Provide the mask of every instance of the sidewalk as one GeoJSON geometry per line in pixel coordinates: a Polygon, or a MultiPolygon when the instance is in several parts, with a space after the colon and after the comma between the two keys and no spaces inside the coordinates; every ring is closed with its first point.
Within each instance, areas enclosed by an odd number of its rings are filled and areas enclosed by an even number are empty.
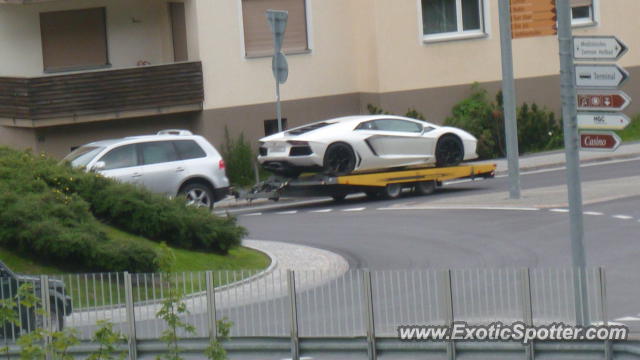
{"type": "MultiPolygon", "coordinates": [[[[565,162],[565,154],[564,150],[557,150],[548,152],[526,155],[519,157],[519,166],[520,170],[534,170],[564,166],[565,162]]],[[[640,157],[640,142],[623,143],[615,152],[591,152],[581,151],[579,155],[581,163],[587,163],[617,159],[640,157]]],[[[508,164],[507,159],[494,159],[496,160],[473,162],[478,163],[495,162],[497,166],[496,173],[498,175],[506,174],[508,171],[508,164]]]]}

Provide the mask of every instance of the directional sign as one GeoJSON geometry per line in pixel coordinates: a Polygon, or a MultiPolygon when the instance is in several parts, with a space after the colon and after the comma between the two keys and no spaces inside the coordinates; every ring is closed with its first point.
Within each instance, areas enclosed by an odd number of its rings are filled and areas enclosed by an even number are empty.
{"type": "Polygon", "coordinates": [[[628,126],[631,121],[626,115],[619,113],[578,113],[577,118],[578,128],[583,129],[598,129],[621,130],[628,126]]]}
{"type": "Polygon", "coordinates": [[[627,72],[622,68],[614,64],[600,65],[588,64],[580,64],[575,66],[576,85],[579,87],[595,87],[614,88],[622,84],[629,76],[627,72]]]}
{"type": "Polygon", "coordinates": [[[573,50],[575,60],[616,60],[626,53],[628,49],[625,44],[614,36],[573,36],[573,50]]]}
{"type": "Polygon", "coordinates": [[[629,96],[622,91],[608,91],[604,90],[596,91],[589,91],[583,90],[578,92],[577,97],[577,110],[582,111],[622,111],[630,104],[631,100],[629,96]]]}
{"type": "Polygon", "coordinates": [[[609,131],[602,132],[580,132],[580,149],[586,151],[603,151],[612,152],[616,150],[621,144],[621,140],[619,136],[613,132],[609,131]]]}
{"type": "Polygon", "coordinates": [[[511,0],[510,4],[512,28],[512,39],[524,37],[554,35],[557,33],[555,0],[511,0]]]}

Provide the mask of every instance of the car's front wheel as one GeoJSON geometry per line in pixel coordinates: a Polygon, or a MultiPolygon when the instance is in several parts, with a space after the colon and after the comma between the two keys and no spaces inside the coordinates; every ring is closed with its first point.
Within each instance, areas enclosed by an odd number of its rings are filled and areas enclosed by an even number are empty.
{"type": "Polygon", "coordinates": [[[333,175],[345,175],[350,173],[355,169],[356,163],[356,157],[354,152],[350,145],[340,142],[330,145],[326,150],[323,163],[324,171],[325,173],[333,175]]]}
{"type": "Polygon", "coordinates": [[[460,138],[452,134],[445,134],[439,138],[436,146],[436,150],[435,154],[437,167],[445,167],[456,166],[462,162],[464,155],[464,147],[460,138]]]}
{"type": "Polygon", "coordinates": [[[187,204],[198,207],[205,207],[211,209],[213,206],[214,201],[214,197],[212,189],[207,185],[199,183],[192,183],[188,184],[181,189],[181,194],[186,197],[187,204]]]}

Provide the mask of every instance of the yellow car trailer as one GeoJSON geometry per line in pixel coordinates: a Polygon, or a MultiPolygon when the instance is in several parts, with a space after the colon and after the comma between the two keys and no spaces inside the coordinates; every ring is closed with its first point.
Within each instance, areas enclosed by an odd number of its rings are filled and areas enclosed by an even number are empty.
{"type": "Polygon", "coordinates": [[[276,201],[282,196],[300,197],[317,196],[330,196],[337,200],[342,200],[349,194],[353,193],[364,192],[370,197],[397,198],[403,190],[409,188],[419,195],[430,194],[445,181],[469,178],[492,178],[495,174],[496,164],[463,164],[458,166],[438,168],[431,167],[409,168],[398,170],[390,170],[335,176],[320,174],[304,175],[294,179],[288,178],[274,177],[255,186],[251,191],[244,193],[235,193],[236,197],[250,200],[258,198],[268,198],[276,201]]]}

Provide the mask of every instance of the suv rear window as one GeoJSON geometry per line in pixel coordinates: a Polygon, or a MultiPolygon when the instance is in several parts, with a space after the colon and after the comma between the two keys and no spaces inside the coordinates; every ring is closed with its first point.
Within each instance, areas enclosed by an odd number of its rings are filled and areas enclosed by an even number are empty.
{"type": "Polygon", "coordinates": [[[193,159],[206,157],[206,154],[202,148],[193,140],[177,140],[173,142],[180,158],[184,160],[189,159],[193,159]]]}
{"type": "Polygon", "coordinates": [[[160,141],[156,142],[148,142],[139,144],[141,147],[143,164],[147,165],[152,164],[175,161],[179,160],[178,156],[172,142],[168,141],[160,141]]]}

